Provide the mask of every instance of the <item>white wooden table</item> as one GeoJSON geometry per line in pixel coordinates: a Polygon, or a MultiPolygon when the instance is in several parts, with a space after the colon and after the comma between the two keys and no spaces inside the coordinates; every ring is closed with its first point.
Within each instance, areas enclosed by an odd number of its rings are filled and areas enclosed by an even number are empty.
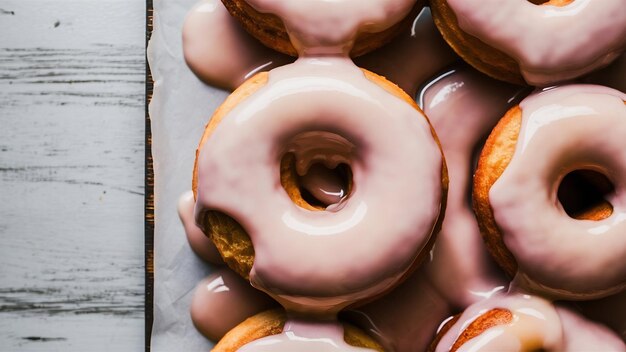
{"type": "Polygon", "coordinates": [[[142,351],[144,344],[144,182],[145,0],[0,0],[0,351],[142,351]]]}

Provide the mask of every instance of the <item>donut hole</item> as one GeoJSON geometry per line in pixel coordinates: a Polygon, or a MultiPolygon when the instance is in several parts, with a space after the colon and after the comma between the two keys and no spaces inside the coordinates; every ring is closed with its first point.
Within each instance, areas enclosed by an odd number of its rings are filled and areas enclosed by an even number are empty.
{"type": "Polygon", "coordinates": [[[309,210],[324,210],[334,204],[338,204],[349,196],[352,189],[352,171],[350,166],[346,163],[342,163],[333,168],[329,167],[321,162],[312,163],[306,172],[301,175],[296,171],[296,165],[297,157],[292,153],[285,154],[281,162],[281,183],[288,195],[295,204],[309,210]]]}
{"type": "Polygon", "coordinates": [[[607,200],[615,191],[615,186],[606,176],[599,172],[592,170],[576,170],[567,174],[560,183],[557,193],[558,200],[567,214],[572,218],[580,220],[600,220],[608,218],[613,212],[613,205],[607,200]]]}
{"type": "Polygon", "coordinates": [[[312,206],[318,208],[325,208],[333,204],[337,204],[346,197],[349,191],[349,187],[352,177],[352,173],[350,167],[346,164],[341,164],[332,170],[321,163],[314,163],[305,176],[298,176],[298,186],[303,199],[312,206]]]}
{"type": "Polygon", "coordinates": [[[353,144],[337,134],[317,131],[299,134],[288,143],[287,151],[281,157],[280,175],[281,183],[287,194],[296,205],[309,210],[326,210],[331,206],[340,203],[349,197],[353,187],[353,172],[350,164],[355,149],[353,144]]]}

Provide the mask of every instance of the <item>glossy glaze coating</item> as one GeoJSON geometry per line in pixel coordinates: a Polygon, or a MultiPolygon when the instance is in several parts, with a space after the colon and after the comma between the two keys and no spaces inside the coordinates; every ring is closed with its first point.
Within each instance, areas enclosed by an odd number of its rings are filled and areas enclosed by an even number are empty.
{"type": "Polygon", "coordinates": [[[316,0],[294,1],[256,0],[247,0],[246,2],[259,12],[273,14],[279,17],[284,23],[292,43],[298,52],[300,56],[335,55],[342,54],[347,55],[354,43],[357,33],[362,32],[367,33],[380,32],[399,22],[408,15],[417,0],[336,0],[332,1],[316,0]]]}
{"type": "Polygon", "coordinates": [[[290,352],[297,351],[301,352],[336,351],[360,351],[364,352],[373,350],[365,348],[361,348],[348,345],[344,340],[344,330],[341,324],[336,321],[312,321],[292,319],[286,322],[282,333],[259,339],[244,346],[237,351],[242,352],[290,352]]]}
{"type": "Polygon", "coordinates": [[[454,311],[450,304],[428,280],[422,267],[409,277],[405,282],[383,297],[375,301],[360,307],[350,309],[342,314],[342,317],[350,321],[378,340],[386,351],[425,351],[433,339],[441,322],[452,315],[454,311]]]}
{"type": "MultiPolygon", "coordinates": [[[[240,27],[236,20],[232,18],[219,0],[202,0],[188,13],[183,30],[183,52],[187,64],[197,77],[207,84],[227,89],[232,91],[255,73],[265,71],[292,62],[294,58],[275,52],[260,44],[240,27]]],[[[358,57],[355,61],[358,66],[380,74],[397,84],[410,95],[415,95],[417,89],[424,81],[455,61],[459,59],[442,39],[432,20],[429,9],[425,8],[414,20],[412,26],[404,31],[388,45],[364,56],[358,57]]]]}
{"type": "Polygon", "coordinates": [[[461,60],[454,53],[443,39],[434,24],[429,8],[424,8],[413,21],[412,26],[403,32],[391,42],[385,46],[371,53],[355,58],[355,63],[359,66],[380,74],[396,84],[410,95],[414,97],[418,89],[426,81],[456,61],[461,60]]]}
{"type": "Polygon", "coordinates": [[[199,257],[208,262],[215,265],[224,265],[222,258],[214,244],[196,224],[194,215],[195,201],[192,191],[187,191],[180,197],[178,205],[178,211],[179,217],[183,225],[188,242],[191,248],[199,257]]]}
{"type": "Polygon", "coordinates": [[[446,213],[443,225],[431,254],[431,259],[426,264],[426,274],[440,292],[456,307],[465,307],[490,295],[493,291],[506,286],[507,282],[496,268],[490,256],[487,252],[468,198],[471,191],[474,155],[484,138],[506,111],[517,102],[516,96],[521,95],[522,88],[493,80],[466,66],[460,66],[439,76],[427,84],[421,91],[419,97],[420,103],[438,134],[448,167],[450,183],[446,213]]]}
{"type": "Polygon", "coordinates": [[[302,188],[306,189],[312,196],[326,207],[338,203],[347,196],[348,192],[347,184],[342,180],[336,169],[331,169],[326,167],[320,163],[313,163],[308,169],[304,175],[300,175],[299,181],[302,188]]]}
{"type": "Polygon", "coordinates": [[[503,241],[518,263],[518,273],[515,279],[516,285],[559,298],[584,299],[603,296],[623,290],[626,286],[626,235],[626,184],[623,176],[626,172],[626,120],[625,94],[605,87],[588,85],[570,85],[539,92],[521,101],[522,123],[514,154],[509,165],[490,190],[489,197],[495,220],[502,233],[503,241]],[[556,191],[563,177],[570,171],[590,168],[603,174],[615,185],[615,192],[606,199],[614,206],[610,217],[598,221],[573,219],[567,215],[557,199],[556,191]],[[520,221],[520,219],[533,219],[533,221],[520,221]]]}
{"type": "Polygon", "coordinates": [[[497,325],[486,330],[479,335],[463,344],[457,351],[529,351],[542,349],[548,351],[560,351],[564,349],[563,333],[560,319],[552,303],[541,298],[527,295],[509,295],[501,294],[479,302],[467,308],[458,320],[443,337],[437,346],[436,352],[449,351],[467,327],[482,314],[497,308],[508,310],[514,316],[509,324],[497,325]]]}
{"type": "Polygon", "coordinates": [[[333,313],[350,304],[386,291],[405,274],[430,238],[441,209],[443,158],[427,121],[419,110],[368,80],[363,72],[345,58],[311,58],[273,70],[267,84],[232,110],[217,127],[200,152],[198,176],[203,182],[199,184],[196,218],[201,223],[206,212],[213,210],[224,212],[239,222],[250,236],[255,250],[255,262],[250,276],[252,284],[269,293],[288,309],[333,313]],[[298,152],[287,148],[296,137],[311,132],[329,132],[348,140],[354,147],[350,154],[335,152],[306,153],[302,155],[315,155],[315,159],[296,162],[305,166],[317,161],[333,169],[339,161],[346,162],[352,170],[354,184],[352,194],[331,210],[319,212],[306,210],[295,205],[280,185],[279,163],[285,152],[298,152]],[[255,146],[242,154],[241,145],[255,146]],[[248,175],[256,175],[252,183],[248,175]]]}
{"type": "Polygon", "coordinates": [[[539,6],[525,0],[447,0],[448,4],[457,17],[460,29],[514,58],[519,64],[522,75],[529,84],[541,86],[577,77],[608,64],[622,53],[626,46],[626,7],[622,0],[576,0],[562,7],[549,6],[539,6]]]}
{"type": "Polygon", "coordinates": [[[606,327],[588,320],[568,309],[554,305],[549,301],[536,296],[510,293],[497,295],[468,307],[442,338],[436,348],[437,352],[448,351],[454,346],[456,351],[561,351],[567,352],[574,351],[625,351],[626,347],[619,337],[606,327]],[[456,342],[470,325],[482,315],[495,309],[502,309],[510,312],[512,316],[508,323],[499,324],[482,331],[477,331],[478,335],[466,341],[459,346],[456,342]]]}
{"type": "MultiPolygon", "coordinates": [[[[367,118],[378,106],[397,99],[375,89],[345,57],[358,30],[379,31],[406,15],[415,1],[374,1],[340,0],[335,2],[248,0],[257,10],[276,14],[282,17],[298,50],[305,57],[295,64],[273,71],[268,86],[237,109],[216,132],[238,126],[236,140],[207,145],[207,149],[219,148],[209,158],[215,162],[203,171],[212,185],[201,190],[203,205],[198,207],[198,215],[209,209],[223,211],[237,219],[251,235],[257,253],[276,253],[287,258],[263,260],[255,264],[251,280],[291,310],[333,313],[352,302],[383,291],[402,275],[416,254],[403,252],[399,245],[383,248],[389,243],[362,244],[365,232],[357,231],[360,237],[342,244],[348,251],[323,251],[328,263],[301,255],[315,246],[308,239],[332,237],[326,225],[327,218],[352,219],[364,208],[363,220],[375,211],[373,203],[357,203],[371,187],[363,184],[362,170],[371,169],[363,145],[375,142],[364,137],[371,130],[381,133],[379,125],[367,124],[367,118]],[[288,151],[298,158],[297,169],[303,186],[316,198],[329,206],[326,212],[310,212],[294,206],[283,193],[277,175],[280,156],[288,151]],[[297,128],[288,121],[295,117],[285,116],[277,134],[283,145],[265,145],[273,141],[262,137],[273,127],[260,123],[250,126],[258,112],[274,116],[287,111],[310,122],[297,128]],[[355,190],[350,196],[330,170],[340,163],[349,164],[355,174],[355,190]],[[305,234],[303,244],[288,247],[303,250],[286,253],[285,243],[273,244],[263,233],[277,234],[276,225],[287,226],[286,240],[305,234]],[[327,149],[328,140],[319,131],[334,133],[349,139],[352,148],[327,149]],[[232,155],[245,144],[267,158],[240,160],[232,155]],[[365,274],[369,261],[396,268],[393,273],[365,274]],[[246,166],[245,175],[255,174],[255,180],[249,188],[240,189],[241,164],[246,166]],[[316,94],[325,96],[341,108],[336,110],[314,104],[316,94]],[[256,162],[271,166],[269,175],[246,169],[256,162]],[[355,116],[336,124],[338,110],[343,120],[343,108],[349,108],[355,116]],[[343,7],[344,11],[313,11],[326,6],[343,7]],[[311,133],[310,144],[297,139],[303,134],[311,133]],[[341,289],[331,274],[351,278],[340,281],[341,289]],[[263,217],[261,221],[246,219],[247,214],[263,217]],[[234,150],[214,160],[214,156],[225,152],[223,148],[234,150]],[[327,84],[332,93],[323,94],[321,88],[327,84]],[[364,104],[360,99],[367,95],[374,98],[364,104]],[[280,208],[270,199],[278,194],[280,208]],[[270,107],[267,102],[279,101],[279,107],[270,107]],[[391,247],[400,248],[401,261],[391,247]],[[294,263],[305,265],[293,270],[294,263]]],[[[444,135],[443,147],[454,165],[450,214],[428,267],[430,277],[419,270],[386,297],[349,312],[390,350],[404,351],[424,349],[438,324],[456,306],[464,306],[489,296],[502,286],[502,279],[492,272],[475,234],[476,228],[464,205],[472,148],[509,103],[516,88],[491,82],[467,70],[438,79],[424,94],[425,105],[435,125],[444,135]],[[447,233],[464,233],[466,241],[451,240],[454,236],[447,233]],[[443,118],[451,115],[467,117],[461,120],[443,118]],[[461,121],[471,125],[456,129],[461,121]],[[462,246],[468,251],[457,256],[462,246]]],[[[205,0],[194,9],[187,19],[184,36],[185,57],[192,70],[206,82],[232,90],[253,73],[289,62],[289,58],[270,51],[254,41],[235,24],[218,1],[205,0]]],[[[358,59],[357,63],[390,78],[413,95],[424,80],[456,60],[434,28],[428,11],[423,11],[406,34],[377,52],[358,59]]],[[[354,350],[343,342],[341,327],[336,323],[291,320],[282,334],[247,345],[243,350],[320,350],[320,345],[335,346],[335,350],[354,350]]],[[[211,290],[200,289],[197,307],[232,304],[242,299],[251,312],[261,306],[242,296],[221,304],[215,291],[222,287],[217,278],[200,287],[218,287],[211,290]]],[[[387,182],[379,182],[375,197],[387,197],[390,190],[406,189],[409,194],[415,184],[401,186],[406,181],[396,167],[385,166],[387,182]]],[[[438,209],[434,195],[422,205],[423,195],[405,194],[410,208],[438,209]]],[[[413,156],[399,148],[387,154],[397,159],[385,160],[404,167],[413,156]]],[[[384,221],[375,226],[374,235],[393,233],[393,227],[409,227],[409,223],[399,224],[384,221]]],[[[433,225],[438,211],[432,211],[422,223],[420,231],[433,225]]],[[[527,79],[542,81],[545,73],[527,69],[527,79]]],[[[432,174],[425,189],[440,182],[440,175],[432,174]]],[[[251,287],[229,285],[232,291],[248,292],[251,287]]],[[[614,57],[610,55],[596,61],[595,66],[604,65],[614,57]]],[[[585,324],[571,323],[572,330],[585,329],[585,324]]],[[[389,215],[388,219],[403,219],[408,215],[389,215]]],[[[381,166],[384,152],[373,159],[381,166]]],[[[413,239],[415,249],[425,242],[413,239]]],[[[429,164],[438,165],[441,171],[440,161],[429,160],[429,164]]],[[[426,125],[418,129],[426,137],[426,125]]],[[[571,72],[558,72],[560,79],[571,72]]],[[[398,138],[385,138],[385,145],[398,138]]],[[[381,115],[399,113],[393,109],[381,115]]]]}
{"type": "Polygon", "coordinates": [[[198,284],[193,295],[190,312],[192,321],[199,332],[208,338],[216,340],[220,339],[224,334],[247,318],[270,307],[275,304],[267,295],[253,288],[245,281],[229,269],[224,268],[217,270],[198,284]]]}
{"type": "Polygon", "coordinates": [[[240,27],[236,20],[232,18],[220,0],[202,0],[191,9],[186,18],[182,32],[183,40],[183,52],[186,63],[198,78],[208,84],[229,90],[233,90],[255,73],[267,70],[292,62],[292,58],[269,49],[258,42],[240,27]]]}

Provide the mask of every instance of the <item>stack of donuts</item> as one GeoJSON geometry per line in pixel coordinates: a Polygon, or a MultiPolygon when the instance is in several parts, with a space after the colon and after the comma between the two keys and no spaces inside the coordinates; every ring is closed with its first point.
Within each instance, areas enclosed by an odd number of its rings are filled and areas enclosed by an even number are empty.
{"type": "Polygon", "coordinates": [[[200,333],[217,342],[213,351],[626,351],[626,93],[626,8],[622,0],[430,0],[430,4],[420,0],[203,0],[188,14],[183,31],[183,50],[188,67],[206,84],[234,91],[209,119],[197,150],[191,191],[181,197],[178,210],[193,252],[216,267],[212,275],[199,284],[191,304],[191,318],[200,333]]]}

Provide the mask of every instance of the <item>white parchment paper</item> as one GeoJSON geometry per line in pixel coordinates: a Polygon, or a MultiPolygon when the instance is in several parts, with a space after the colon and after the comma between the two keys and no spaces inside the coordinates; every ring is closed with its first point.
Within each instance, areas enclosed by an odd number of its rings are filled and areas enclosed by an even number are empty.
{"type": "Polygon", "coordinates": [[[188,244],[176,208],[179,196],[190,188],[195,151],[208,119],[229,93],[208,86],[198,80],[185,65],[182,53],[182,27],[185,16],[197,0],[154,0],[154,30],[148,48],[148,59],[154,82],[154,94],[149,106],[149,111],[152,123],[152,149],[154,161],[155,186],[154,283],[154,321],[151,347],[154,352],[167,351],[208,351],[213,344],[196,331],[190,318],[189,308],[194,288],[199,281],[210,273],[211,267],[194,255],[188,244]]]}

